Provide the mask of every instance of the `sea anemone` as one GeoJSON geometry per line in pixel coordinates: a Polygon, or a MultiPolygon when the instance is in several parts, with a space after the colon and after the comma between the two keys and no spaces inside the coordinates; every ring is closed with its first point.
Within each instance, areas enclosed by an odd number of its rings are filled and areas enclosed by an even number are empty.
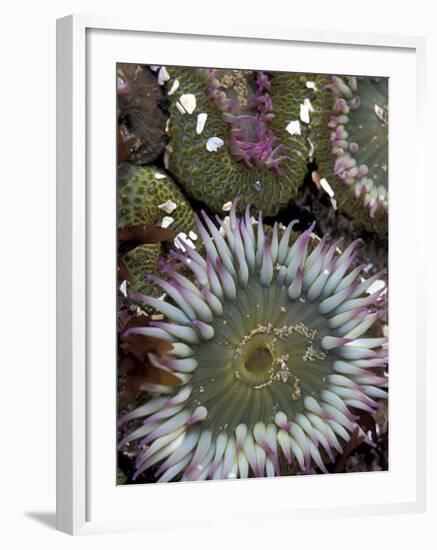
{"type": "MultiPolygon", "coordinates": [[[[176,237],[190,242],[188,235],[195,227],[193,215],[191,207],[176,184],[170,176],[158,167],[152,165],[146,166],[139,166],[126,162],[121,164],[118,172],[117,221],[119,230],[127,230],[141,225],[154,226],[171,230],[176,237]]],[[[130,247],[121,257],[130,275],[130,287],[143,292],[157,292],[156,286],[145,278],[145,273],[157,273],[157,262],[166,250],[161,242],[162,238],[139,241],[138,246],[130,247]]]]}
{"type": "Polygon", "coordinates": [[[168,167],[190,196],[205,203],[212,211],[219,212],[228,199],[237,195],[241,197],[240,207],[244,207],[249,203],[267,215],[275,215],[279,209],[284,208],[302,184],[307,170],[308,144],[300,127],[300,112],[308,91],[302,84],[299,75],[290,73],[266,73],[259,71],[225,70],[176,67],[168,67],[169,80],[166,84],[171,103],[168,129],[169,141],[166,157],[168,167]]]}
{"type": "Polygon", "coordinates": [[[339,206],[366,228],[381,233],[387,232],[388,188],[388,79],[371,77],[343,77],[333,76],[320,78],[320,88],[316,95],[312,137],[315,147],[315,155],[320,177],[325,178],[334,189],[339,206]]]}
{"type": "Polygon", "coordinates": [[[340,253],[337,242],[329,243],[329,237],[314,238],[313,225],[298,236],[292,232],[295,221],[282,228],[276,223],[270,232],[266,231],[261,212],[255,223],[248,206],[244,216],[237,217],[237,199],[225,221],[217,217],[218,226],[202,211],[203,221],[195,217],[205,252],[204,256],[189,247],[185,253],[173,252],[173,262],[160,264],[167,280],[152,275],[151,279],[167,294],[165,300],[139,294],[130,297],[141,306],[155,308],[166,320],[150,322],[147,327],[133,328],[128,333],[146,335],[170,342],[174,346],[171,352],[149,358],[154,365],[177,374],[183,383],[178,390],[170,388],[166,395],[159,391],[145,404],[121,417],[118,425],[143,418],[143,423],[123,437],[119,445],[120,449],[138,442],[135,478],[153,466],[158,481],[239,478],[280,475],[280,461],[296,464],[301,473],[327,472],[326,464],[333,460],[353,434],[359,433],[369,444],[374,445],[358,424],[360,410],[372,414],[378,407],[377,398],[386,398],[387,340],[367,332],[383,313],[384,288],[372,293],[370,288],[379,275],[365,279],[361,275],[364,265],[354,267],[358,240],[340,253]],[[180,274],[179,267],[189,268],[192,278],[180,274]]]}

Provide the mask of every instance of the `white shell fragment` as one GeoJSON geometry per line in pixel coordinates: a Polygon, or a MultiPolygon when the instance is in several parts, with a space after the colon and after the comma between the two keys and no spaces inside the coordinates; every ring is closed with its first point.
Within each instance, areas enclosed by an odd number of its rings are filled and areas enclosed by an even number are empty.
{"type": "Polygon", "coordinates": [[[325,178],[321,178],[320,180],[320,184],[323,189],[331,198],[334,197],[334,193],[335,194],[332,188],[328,182],[325,178]]]}
{"type": "Polygon", "coordinates": [[[315,82],[311,81],[307,81],[306,83],[306,87],[309,89],[313,89],[316,90],[316,86],[315,82]]]}
{"type": "Polygon", "coordinates": [[[190,247],[194,249],[196,248],[194,244],[190,238],[183,232],[181,232],[177,234],[177,235],[174,239],[174,243],[176,248],[178,248],[184,252],[185,252],[188,247],[190,247]]]}
{"type": "Polygon", "coordinates": [[[161,226],[162,228],[166,228],[170,226],[174,221],[174,218],[170,216],[166,216],[162,219],[161,226]]]}
{"type": "Polygon", "coordinates": [[[299,120],[293,120],[295,121],[291,121],[286,127],[286,131],[291,135],[301,135],[301,129],[299,120]]]}
{"type": "Polygon", "coordinates": [[[222,210],[226,212],[230,211],[232,206],[232,201],[230,201],[226,203],[222,206],[222,210]]]}
{"type": "Polygon", "coordinates": [[[167,200],[167,201],[159,205],[158,206],[158,207],[168,214],[170,214],[176,209],[177,205],[177,204],[170,199],[167,200]]]}
{"type": "Polygon", "coordinates": [[[310,112],[314,110],[310,101],[308,98],[305,98],[304,103],[300,105],[300,119],[304,122],[308,124],[310,121],[310,112]]]}
{"type": "Polygon", "coordinates": [[[216,136],[212,137],[207,140],[206,147],[209,152],[215,152],[219,149],[224,145],[224,141],[220,138],[216,136]]]}
{"type": "Polygon", "coordinates": [[[157,171],[154,175],[155,179],[161,180],[159,179],[165,179],[166,177],[166,175],[162,173],[158,172],[157,171]]]}
{"type": "Polygon", "coordinates": [[[192,114],[194,111],[196,107],[196,98],[194,94],[184,94],[180,96],[179,101],[180,104],[183,108],[187,114],[192,114]]]}
{"type": "Polygon", "coordinates": [[[199,113],[197,117],[196,133],[199,135],[203,132],[207,118],[207,113],[199,113]]]}
{"type": "Polygon", "coordinates": [[[127,297],[127,284],[126,280],[124,280],[119,287],[120,292],[125,296],[127,297]]]}
{"type": "Polygon", "coordinates": [[[161,67],[158,65],[149,65],[149,68],[154,72],[159,71],[157,70],[161,67]]]}
{"type": "Polygon", "coordinates": [[[314,155],[315,149],[314,145],[310,139],[308,137],[307,140],[310,147],[309,156],[310,160],[312,160],[314,155]]]}
{"type": "Polygon", "coordinates": [[[190,239],[195,240],[197,240],[198,236],[197,235],[194,231],[190,230],[188,235],[190,239]]]}
{"type": "Polygon", "coordinates": [[[172,95],[176,92],[180,85],[179,80],[175,79],[173,83],[169,91],[168,90],[168,95],[172,95]]]}
{"type": "Polygon", "coordinates": [[[170,76],[165,66],[162,66],[159,71],[158,76],[158,84],[161,86],[167,81],[170,79],[170,76]]]}

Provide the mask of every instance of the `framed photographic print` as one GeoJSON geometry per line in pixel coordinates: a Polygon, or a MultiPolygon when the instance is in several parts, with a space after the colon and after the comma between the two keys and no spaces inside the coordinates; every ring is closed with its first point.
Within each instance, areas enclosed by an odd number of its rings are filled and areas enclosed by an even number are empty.
{"type": "Polygon", "coordinates": [[[58,529],[74,534],[127,528],[155,529],[166,524],[202,526],[234,517],[248,521],[261,513],[267,522],[291,514],[296,518],[422,510],[425,502],[423,313],[419,309],[417,270],[424,267],[419,235],[425,221],[415,214],[415,195],[424,184],[421,141],[424,42],[413,37],[318,33],[285,29],[243,28],[228,34],[217,28],[201,34],[190,28],[168,28],[73,15],[58,22],[58,529]]]}

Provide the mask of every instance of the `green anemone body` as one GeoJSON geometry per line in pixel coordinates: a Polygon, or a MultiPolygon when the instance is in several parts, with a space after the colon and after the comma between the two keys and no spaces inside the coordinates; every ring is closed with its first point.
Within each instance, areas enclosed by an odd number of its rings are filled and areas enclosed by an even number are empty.
{"type": "MultiPolygon", "coordinates": [[[[174,219],[168,227],[174,231],[175,236],[181,232],[187,233],[196,228],[191,207],[174,181],[167,173],[153,165],[143,166],[134,165],[129,163],[124,163],[119,167],[118,180],[118,200],[117,205],[118,227],[142,224],[161,226],[165,217],[170,216],[174,219]],[[168,201],[173,201],[175,208],[170,212],[166,212],[161,206],[168,201]]],[[[153,274],[158,272],[156,262],[165,252],[163,243],[141,245],[123,255],[123,259],[127,267],[132,280],[130,285],[134,290],[151,293],[155,296],[159,291],[153,283],[146,279],[146,274],[153,274]]]]}
{"type": "Polygon", "coordinates": [[[287,159],[281,164],[282,175],[278,175],[273,169],[262,166],[247,167],[243,161],[235,158],[229,148],[230,125],[223,120],[222,114],[208,94],[205,70],[179,67],[167,67],[172,79],[167,83],[170,88],[173,82],[178,81],[179,85],[176,92],[171,96],[172,102],[170,109],[170,141],[168,149],[169,169],[185,189],[188,195],[204,203],[214,211],[219,212],[230,197],[240,196],[239,210],[251,203],[255,209],[262,209],[266,215],[274,215],[294,197],[304,178],[307,169],[308,145],[303,135],[290,135],[286,128],[291,121],[299,120],[300,106],[307,94],[298,75],[286,73],[270,73],[271,88],[270,95],[272,101],[274,117],[269,126],[282,146],[281,155],[286,155],[287,159]],[[194,94],[196,101],[196,108],[192,114],[181,113],[177,106],[179,98],[185,94],[194,94]],[[224,141],[224,146],[213,152],[207,151],[206,144],[211,137],[218,137],[224,141]],[[207,119],[203,130],[199,135],[196,131],[197,117],[201,113],[207,113],[207,119]]]}
{"type": "Polygon", "coordinates": [[[127,225],[148,224],[159,226],[165,216],[171,216],[175,219],[169,227],[177,234],[182,231],[187,232],[195,227],[191,207],[174,181],[167,173],[153,165],[143,166],[134,165],[129,163],[124,163],[119,167],[118,182],[118,226],[122,227],[127,225]],[[169,213],[159,206],[169,200],[173,201],[177,207],[169,213]]]}
{"type": "Polygon", "coordinates": [[[310,134],[315,149],[314,154],[320,177],[326,179],[333,190],[339,208],[352,218],[357,229],[361,228],[383,235],[387,234],[388,220],[387,216],[388,204],[388,79],[364,77],[346,79],[335,77],[337,85],[333,85],[331,77],[320,76],[315,78],[317,89],[314,100],[310,134]],[[341,158],[346,158],[354,173],[349,177],[339,178],[338,169],[341,158]],[[336,129],[340,130],[338,146],[333,142],[336,129]],[[339,109],[339,100],[343,102],[343,109],[339,109]]]}
{"type": "Polygon", "coordinates": [[[149,293],[155,297],[163,293],[150,281],[146,277],[147,274],[153,274],[158,272],[157,263],[160,258],[163,254],[163,246],[159,243],[154,244],[147,244],[141,245],[131,250],[123,255],[123,260],[125,263],[130,276],[129,287],[136,291],[149,293]]]}

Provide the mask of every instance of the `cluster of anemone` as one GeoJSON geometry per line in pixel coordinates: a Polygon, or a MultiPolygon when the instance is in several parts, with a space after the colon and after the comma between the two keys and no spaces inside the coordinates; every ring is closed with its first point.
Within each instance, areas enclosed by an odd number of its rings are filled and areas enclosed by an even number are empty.
{"type": "Polygon", "coordinates": [[[299,235],[293,231],[296,221],[283,228],[276,222],[271,231],[265,229],[261,212],[256,222],[248,206],[241,218],[237,214],[237,201],[233,201],[229,217],[213,221],[203,212],[196,222],[204,253],[190,247],[173,252],[171,261],[161,263],[163,277],[151,276],[166,294],[165,300],[135,293],[132,297],[141,307],[155,308],[165,319],[150,322],[147,327],[129,329],[131,333],[153,337],[172,343],[172,350],[159,356],[148,355],[155,367],[176,373],[182,384],[178,389],[157,387],[149,401],[119,418],[125,434],[119,448],[136,445],[136,477],[152,467],[157,481],[242,478],[279,475],[284,460],[305,474],[319,470],[327,473],[327,466],[342,450],[357,430],[370,445],[375,445],[359,425],[359,411],[374,413],[378,407],[378,400],[386,397],[387,340],[368,334],[372,326],[384,312],[385,288],[371,293],[371,287],[379,275],[364,279],[362,265],[356,265],[357,240],[341,253],[338,242],[330,242],[328,236],[315,240],[312,226],[299,235]],[[130,431],[127,423],[134,421],[134,429],[130,431]]]}
{"type": "Polygon", "coordinates": [[[241,204],[251,204],[270,216],[276,215],[279,210],[286,207],[302,184],[307,170],[308,144],[302,133],[287,130],[291,121],[299,121],[301,107],[308,93],[297,74],[275,73],[269,74],[254,71],[206,69],[180,67],[168,67],[169,79],[166,83],[168,97],[171,102],[168,128],[169,140],[166,156],[167,167],[181,184],[189,196],[204,203],[213,211],[220,212],[223,204],[229,201],[229,197],[242,196],[241,204]]]}

